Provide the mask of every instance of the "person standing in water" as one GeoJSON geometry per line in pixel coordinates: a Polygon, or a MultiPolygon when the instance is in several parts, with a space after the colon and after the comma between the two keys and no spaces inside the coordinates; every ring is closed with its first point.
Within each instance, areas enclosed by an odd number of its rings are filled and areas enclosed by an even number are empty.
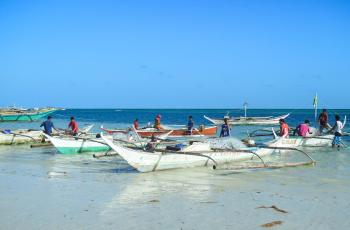
{"type": "Polygon", "coordinates": [[[68,128],[70,128],[73,136],[77,135],[78,131],[78,123],[76,122],[74,117],[71,117],[70,120],[70,124],[69,122],[68,128]]]}
{"type": "Polygon", "coordinates": [[[154,128],[158,130],[162,130],[161,123],[161,115],[157,115],[155,119],[154,126],[154,128]]]}
{"type": "Polygon", "coordinates": [[[336,121],[334,125],[330,131],[328,132],[334,132],[334,138],[332,144],[333,149],[335,147],[337,147],[339,149],[341,144],[342,144],[341,138],[342,134],[342,129],[344,128],[344,124],[340,121],[340,117],[339,115],[335,115],[335,119],[336,121]]]}
{"type": "Polygon", "coordinates": [[[44,133],[50,136],[52,135],[52,129],[55,129],[56,130],[52,121],[52,117],[50,116],[48,116],[46,121],[43,122],[40,126],[40,127],[44,127],[44,133]]]}
{"type": "Polygon", "coordinates": [[[320,133],[322,133],[325,129],[328,130],[331,128],[331,127],[328,122],[328,114],[326,109],[323,109],[322,113],[319,116],[318,120],[320,127],[320,133]]]}
{"type": "Polygon", "coordinates": [[[284,119],[280,119],[279,121],[280,127],[280,136],[284,138],[289,138],[289,127],[287,123],[286,123],[284,119]]]}
{"type": "Polygon", "coordinates": [[[135,128],[137,131],[139,127],[139,123],[138,119],[135,119],[133,123],[134,128],[135,128]]]}
{"type": "Polygon", "coordinates": [[[305,122],[301,124],[298,125],[294,132],[294,136],[296,134],[299,136],[305,137],[309,134],[313,134],[312,133],[309,126],[310,125],[310,121],[309,120],[305,120],[305,122]]]}
{"type": "Polygon", "coordinates": [[[231,133],[230,127],[228,123],[228,118],[224,118],[224,123],[221,127],[220,137],[228,137],[232,134],[231,133]]]}
{"type": "Polygon", "coordinates": [[[193,117],[191,116],[188,117],[187,131],[188,135],[192,135],[192,133],[194,125],[193,117]]]}

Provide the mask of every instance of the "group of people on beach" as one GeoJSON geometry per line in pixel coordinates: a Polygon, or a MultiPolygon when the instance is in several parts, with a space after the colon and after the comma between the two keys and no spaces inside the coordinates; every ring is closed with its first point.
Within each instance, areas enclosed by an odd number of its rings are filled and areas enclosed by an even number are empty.
{"type": "MultiPolygon", "coordinates": [[[[48,116],[46,121],[45,121],[39,126],[44,128],[44,133],[51,136],[54,128],[58,133],[60,131],[56,128],[55,127],[52,120],[53,119],[52,116],[48,116]]],[[[74,117],[71,117],[68,126],[68,134],[75,136],[77,135],[79,130],[78,125],[74,117]]]]}
{"type": "MultiPolygon", "coordinates": [[[[329,123],[329,118],[328,113],[326,109],[323,109],[322,113],[318,116],[319,130],[317,131],[320,135],[328,133],[334,133],[334,138],[332,144],[333,147],[337,147],[339,148],[342,143],[341,141],[342,131],[343,129],[345,124],[342,123],[339,115],[335,115],[335,123],[332,127],[329,123]]],[[[310,121],[305,119],[304,123],[299,124],[294,131],[293,135],[295,135],[305,137],[313,133],[310,128],[310,121]]],[[[287,123],[284,119],[280,119],[279,123],[280,125],[280,136],[286,138],[290,137],[289,136],[290,129],[287,123]]]]}

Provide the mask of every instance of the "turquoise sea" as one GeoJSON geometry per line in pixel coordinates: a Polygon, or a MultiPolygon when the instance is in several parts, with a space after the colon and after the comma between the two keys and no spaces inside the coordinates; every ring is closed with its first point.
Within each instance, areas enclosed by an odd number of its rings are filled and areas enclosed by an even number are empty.
{"type": "MultiPolygon", "coordinates": [[[[1,229],[264,229],[263,224],[279,221],[273,228],[280,229],[350,229],[349,211],[350,207],[350,149],[312,148],[304,150],[318,162],[315,166],[310,166],[291,168],[247,170],[215,170],[208,168],[185,169],[142,174],[134,170],[118,157],[94,159],[91,154],[68,156],[58,154],[55,149],[49,147],[32,149],[26,145],[19,146],[0,146],[0,217],[1,229]],[[270,208],[261,208],[261,206],[269,207],[274,205],[286,213],[270,208]]],[[[192,115],[197,125],[203,124],[210,125],[202,116],[221,117],[228,112],[233,116],[243,115],[243,110],[217,109],[213,110],[201,109],[192,110],[170,109],[161,110],[151,109],[69,109],[53,114],[55,127],[66,128],[70,116],[75,116],[80,126],[95,123],[94,131],[99,132],[100,125],[107,127],[128,127],[136,117],[140,120],[141,125],[146,125],[158,114],[162,114],[162,123],[172,125],[185,125],[188,115],[192,115]]],[[[247,111],[249,116],[274,116],[291,113],[287,121],[293,127],[305,119],[314,120],[314,110],[256,110],[252,109],[247,111]]],[[[0,128],[12,129],[21,128],[39,128],[41,121],[29,123],[0,123],[0,128]]],[[[248,126],[233,127],[233,135],[239,138],[246,138],[246,133],[260,127],[248,126]]],[[[332,124],[334,114],[349,115],[350,110],[329,110],[332,124]]],[[[269,160],[278,160],[282,158],[295,159],[292,152],[271,157],[269,160]]],[[[350,146],[350,140],[344,137],[344,142],[350,146]]]]}

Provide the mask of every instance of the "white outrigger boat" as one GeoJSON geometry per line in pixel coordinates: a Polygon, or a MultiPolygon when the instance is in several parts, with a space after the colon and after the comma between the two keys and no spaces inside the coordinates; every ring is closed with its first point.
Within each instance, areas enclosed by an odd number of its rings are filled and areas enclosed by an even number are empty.
{"type": "Polygon", "coordinates": [[[313,127],[310,127],[311,131],[311,134],[307,134],[307,136],[305,137],[292,135],[293,133],[294,132],[290,133],[289,137],[281,137],[277,135],[274,129],[263,129],[257,130],[249,134],[248,133],[249,140],[254,137],[274,136],[274,140],[271,141],[266,144],[271,147],[283,148],[287,148],[318,147],[328,147],[332,145],[332,143],[334,136],[333,134],[327,134],[321,135],[317,129],[313,127]],[[261,134],[257,133],[260,131],[264,133],[261,134]]]}
{"type": "Polygon", "coordinates": [[[4,145],[23,144],[36,142],[40,142],[43,138],[43,132],[40,130],[20,129],[18,130],[13,130],[15,131],[9,130],[4,130],[0,131],[0,145],[4,145]]]}
{"type": "Polygon", "coordinates": [[[224,123],[224,119],[227,118],[228,118],[228,120],[229,124],[234,125],[278,125],[280,119],[285,119],[290,115],[289,113],[284,115],[275,117],[270,116],[268,117],[235,117],[237,118],[229,117],[225,117],[221,119],[219,118],[211,118],[207,116],[204,115],[204,118],[216,125],[220,125],[224,123]]]}
{"type": "MultiPolygon", "coordinates": [[[[55,137],[44,134],[47,139],[55,146],[59,153],[66,154],[74,154],[88,152],[104,152],[108,153],[111,149],[104,141],[104,140],[97,136],[101,134],[85,134],[86,135],[76,136],[61,136],[55,137]]],[[[136,133],[136,139],[115,139],[115,140],[124,144],[125,145],[135,147],[141,147],[145,146],[148,142],[142,139],[136,133]]],[[[159,140],[166,139],[171,132],[169,132],[156,138],[159,140]]],[[[107,139],[113,140],[115,136],[108,136],[107,139]]]]}
{"type": "Polygon", "coordinates": [[[288,138],[279,137],[279,138],[271,142],[268,146],[272,147],[285,148],[309,147],[330,147],[332,144],[332,140],[333,142],[334,135],[324,135],[322,136],[304,137],[296,136],[292,136],[288,138]]]}
{"type": "Polygon", "coordinates": [[[87,137],[56,137],[43,134],[55,147],[58,151],[59,153],[66,154],[74,154],[88,152],[98,152],[109,151],[110,147],[104,143],[104,142],[101,138],[91,137],[93,136],[87,137]]]}
{"type": "Polygon", "coordinates": [[[141,172],[147,172],[172,169],[211,166],[215,166],[219,164],[250,160],[254,157],[258,157],[260,158],[272,154],[275,149],[263,148],[247,148],[236,150],[224,149],[216,150],[212,150],[209,143],[200,143],[196,142],[191,145],[186,147],[180,151],[164,151],[156,150],[153,152],[142,150],[137,150],[126,147],[112,141],[112,140],[105,137],[101,134],[102,139],[117,153],[133,167],[141,172]]]}

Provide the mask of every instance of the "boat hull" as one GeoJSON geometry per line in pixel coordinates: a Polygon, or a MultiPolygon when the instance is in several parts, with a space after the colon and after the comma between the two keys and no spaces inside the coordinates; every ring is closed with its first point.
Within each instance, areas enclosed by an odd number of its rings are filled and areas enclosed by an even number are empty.
{"type": "MultiPolygon", "coordinates": [[[[230,125],[278,125],[280,119],[286,119],[289,115],[290,114],[285,114],[287,115],[284,115],[276,117],[241,117],[233,119],[229,119],[229,121],[228,121],[230,125]]],[[[224,119],[208,118],[210,117],[205,116],[203,117],[216,125],[220,125],[224,123],[224,119]]]]}
{"type": "Polygon", "coordinates": [[[50,114],[58,110],[56,109],[49,109],[51,110],[40,111],[36,113],[26,113],[8,114],[0,114],[0,122],[5,122],[22,121],[35,121],[47,116],[50,114]]]}
{"type": "MultiPolygon", "coordinates": [[[[187,129],[179,129],[173,130],[169,136],[170,137],[171,137],[192,136],[202,136],[200,135],[209,136],[214,136],[217,132],[217,127],[215,126],[211,127],[205,128],[201,130],[193,130],[191,135],[189,134],[187,129]]],[[[171,130],[160,130],[162,131],[154,130],[150,131],[146,130],[137,130],[137,133],[142,137],[150,137],[153,135],[157,136],[165,134],[169,132],[171,130]]]]}
{"type": "Polygon", "coordinates": [[[0,145],[8,145],[25,144],[30,143],[39,142],[42,140],[43,136],[43,132],[41,131],[35,131],[19,130],[15,130],[17,131],[13,131],[13,133],[6,134],[4,133],[0,133],[0,145]]]}
{"type": "Polygon", "coordinates": [[[110,150],[110,146],[103,144],[102,140],[95,141],[91,141],[82,139],[68,138],[64,138],[52,137],[45,135],[55,147],[58,151],[59,153],[64,154],[77,154],[87,152],[101,152],[110,150]]]}
{"type": "MultiPolygon", "coordinates": [[[[170,130],[166,129],[162,130],[157,130],[153,128],[140,129],[136,131],[140,137],[151,137],[152,135],[157,136],[164,135],[168,133],[169,133],[168,137],[177,137],[198,136],[212,136],[216,135],[217,131],[217,126],[211,126],[213,127],[209,127],[198,130],[197,129],[193,130],[191,135],[189,134],[187,129],[180,129],[170,130]]],[[[120,133],[126,133],[129,131],[125,130],[117,130],[119,129],[114,130],[110,129],[102,128],[101,129],[109,134],[120,133]]]]}
{"type": "Polygon", "coordinates": [[[307,138],[302,137],[298,137],[282,138],[277,139],[269,143],[268,146],[273,147],[282,148],[286,148],[307,147],[328,147],[332,145],[332,143],[334,135],[324,135],[326,136],[312,137],[305,137],[307,138]]]}
{"type": "MultiPolygon", "coordinates": [[[[189,152],[185,153],[166,153],[166,154],[159,152],[152,153],[128,148],[116,144],[109,140],[107,140],[103,137],[106,143],[134,168],[141,172],[147,172],[163,170],[175,169],[184,168],[201,167],[208,166],[216,164],[223,164],[242,161],[249,160],[257,155],[246,151],[223,151],[219,152],[211,151],[200,151],[197,155],[189,152]]],[[[270,149],[248,149],[257,153],[261,157],[271,154],[274,151],[270,149]]]]}

